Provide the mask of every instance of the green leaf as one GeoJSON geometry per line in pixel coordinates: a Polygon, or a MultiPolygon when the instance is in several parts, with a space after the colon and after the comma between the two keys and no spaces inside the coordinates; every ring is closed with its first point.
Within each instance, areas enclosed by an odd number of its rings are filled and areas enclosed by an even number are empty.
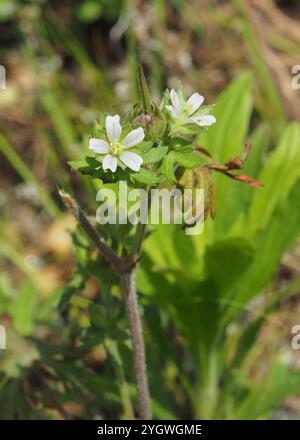
{"type": "Polygon", "coordinates": [[[235,413],[235,418],[242,419],[256,419],[267,416],[272,411],[287,397],[299,393],[300,389],[300,370],[292,370],[282,363],[275,360],[271,370],[263,381],[263,393],[260,383],[251,387],[250,391],[242,403],[239,404],[235,413]]]}
{"type": "MultiPolygon", "coordinates": [[[[270,281],[276,272],[278,265],[283,254],[295,241],[300,236],[300,201],[299,197],[300,185],[300,178],[289,195],[287,199],[283,200],[279,207],[275,209],[264,230],[257,235],[255,240],[257,244],[256,247],[255,258],[249,270],[244,274],[240,278],[236,291],[235,301],[239,303],[241,307],[247,303],[260,292],[263,287],[270,281]]],[[[229,313],[237,313],[234,307],[229,313]]]]}
{"type": "MultiPolygon", "coordinates": [[[[240,76],[231,83],[221,95],[216,104],[212,113],[218,121],[199,137],[199,143],[211,153],[214,161],[223,163],[234,157],[239,157],[242,153],[246,139],[252,108],[251,76],[247,73],[240,76]]],[[[228,233],[232,225],[240,214],[242,208],[241,201],[245,188],[241,188],[242,185],[220,174],[216,174],[215,177],[217,192],[217,209],[218,213],[209,233],[217,239],[223,239],[228,233]]]]}
{"type": "Polygon", "coordinates": [[[168,147],[156,147],[158,148],[154,148],[150,149],[144,156],[143,159],[144,160],[144,164],[150,164],[160,162],[166,154],[168,150],[168,147]]]}
{"type": "Polygon", "coordinates": [[[249,157],[244,165],[244,170],[245,174],[251,175],[253,178],[258,179],[260,174],[261,169],[263,165],[263,160],[267,150],[269,144],[270,138],[271,133],[269,124],[265,123],[262,123],[255,129],[251,135],[250,140],[252,146],[249,157]]]}
{"type": "Polygon", "coordinates": [[[281,140],[278,146],[269,156],[262,171],[259,176],[259,180],[263,182],[265,186],[262,190],[256,191],[254,197],[250,212],[249,221],[249,232],[252,236],[258,230],[263,228],[268,222],[273,213],[274,209],[279,205],[282,200],[286,199],[292,187],[300,176],[300,125],[297,123],[291,123],[284,132],[281,140]]]}
{"type": "Polygon", "coordinates": [[[147,185],[154,185],[158,183],[162,182],[163,179],[159,175],[152,171],[148,170],[142,168],[139,173],[133,173],[131,176],[132,180],[134,180],[143,183],[147,185]]]}
{"type": "Polygon", "coordinates": [[[31,334],[34,328],[34,321],[36,309],[38,301],[38,295],[33,285],[29,281],[25,281],[21,286],[20,291],[15,301],[11,307],[11,316],[12,314],[15,329],[23,336],[27,336],[31,334]]]}
{"type": "MultiPolygon", "coordinates": [[[[80,170],[78,169],[83,168],[88,167],[88,165],[84,158],[81,160],[69,161],[68,163],[70,167],[76,170],[80,170]]],[[[98,166],[100,165],[98,162],[98,166]]]]}
{"type": "Polygon", "coordinates": [[[99,179],[100,167],[101,169],[101,164],[95,157],[85,156],[87,157],[77,160],[73,161],[69,161],[68,163],[71,167],[79,172],[84,175],[89,175],[95,178],[98,177],[99,179]]]}
{"type": "Polygon", "coordinates": [[[67,308],[71,299],[76,293],[80,292],[84,288],[88,275],[85,271],[81,270],[74,273],[72,278],[68,284],[63,290],[61,294],[61,298],[59,303],[58,308],[60,312],[64,312],[67,308]]]}
{"type": "MultiPolygon", "coordinates": [[[[97,305],[91,304],[89,307],[89,313],[92,326],[95,327],[99,328],[104,331],[106,329],[107,329],[111,328],[114,324],[114,322],[111,317],[109,317],[107,313],[107,309],[102,305],[97,305]]],[[[105,335],[103,332],[103,337],[104,339],[105,335]]]]}
{"type": "Polygon", "coordinates": [[[105,172],[101,166],[95,173],[95,177],[101,180],[105,183],[116,183],[120,181],[125,181],[129,182],[132,175],[136,174],[131,172],[130,173],[129,169],[124,169],[124,170],[119,167],[118,167],[116,172],[112,172],[111,170],[106,170],[105,172]]]}
{"type": "Polygon", "coordinates": [[[139,146],[138,150],[142,153],[143,153],[143,158],[145,154],[153,147],[154,143],[153,141],[143,141],[139,146]]]}
{"type": "Polygon", "coordinates": [[[240,155],[248,128],[250,116],[252,111],[251,74],[245,73],[235,79],[225,90],[219,97],[212,113],[218,121],[200,136],[200,144],[211,153],[215,161],[220,162],[226,162],[230,157],[234,157],[240,155]]]}
{"type": "Polygon", "coordinates": [[[118,167],[116,172],[112,172],[111,170],[103,170],[102,165],[96,158],[87,156],[83,159],[67,162],[71,167],[79,172],[84,175],[88,175],[94,178],[100,179],[105,183],[115,183],[121,180],[126,181],[130,181],[130,171],[127,169],[123,169],[118,167]]]}
{"type": "Polygon", "coordinates": [[[170,146],[175,149],[186,147],[190,145],[191,145],[191,141],[187,139],[179,137],[173,137],[170,142],[170,146]]]}
{"type": "Polygon", "coordinates": [[[224,292],[233,286],[240,278],[243,273],[248,269],[252,262],[254,257],[254,250],[250,243],[246,240],[241,238],[231,238],[216,242],[211,246],[208,247],[205,254],[205,265],[208,278],[213,279],[218,287],[219,291],[224,292]]]}
{"type": "Polygon", "coordinates": [[[18,154],[12,146],[0,132],[0,151],[6,158],[19,175],[27,184],[30,183],[34,187],[37,192],[37,195],[40,199],[51,216],[55,217],[59,215],[60,211],[52,199],[49,194],[38,181],[28,166],[18,154]]]}
{"type": "Polygon", "coordinates": [[[192,153],[194,150],[192,146],[188,145],[186,146],[180,146],[174,147],[174,150],[175,152],[178,151],[181,153],[192,153]]]}
{"type": "Polygon", "coordinates": [[[86,157],[73,161],[69,161],[68,163],[71,167],[75,169],[79,169],[83,167],[87,167],[98,168],[102,165],[101,164],[95,157],[89,156],[84,156],[86,157]]]}
{"type": "Polygon", "coordinates": [[[167,156],[164,157],[162,164],[160,168],[160,171],[166,176],[169,181],[174,182],[176,181],[176,179],[174,171],[174,163],[175,161],[174,152],[170,152],[167,156]]]}
{"type": "Polygon", "coordinates": [[[186,168],[194,168],[199,166],[203,164],[204,162],[203,158],[200,156],[194,153],[188,153],[174,152],[174,157],[177,163],[182,166],[186,168]]]}

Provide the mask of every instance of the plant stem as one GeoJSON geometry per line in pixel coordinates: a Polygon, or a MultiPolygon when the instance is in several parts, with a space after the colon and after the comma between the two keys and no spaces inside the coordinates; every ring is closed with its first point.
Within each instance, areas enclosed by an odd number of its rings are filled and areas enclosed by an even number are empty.
{"type": "MultiPolygon", "coordinates": [[[[131,256],[132,261],[134,261],[138,262],[140,258],[140,253],[143,241],[145,234],[146,227],[146,223],[141,222],[137,224],[136,230],[133,247],[132,249],[131,256]]],[[[149,212],[151,205],[152,201],[151,190],[151,186],[147,185],[148,201],[148,212],[149,212]]]]}
{"type": "Polygon", "coordinates": [[[140,251],[144,236],[145,232],[146,224],[140,223],[138,223],[136,230],[135,241],[133,246],[132,253],[133,258],[138,257],[140,251]]]}
{"type": "Polygon", "coordinates": [[[82,211],[78,203],[68,193],[63,190],[59,190],[59,194],[66,207],[72,214],[93,242],[98,248],[100,252],[110,263],[113,268],[120,278],[124,288],[126,307],[130,324],[131,333],[134,357],[134,364],[138,395],[139,407],[139,418],[148,420],[152,419],[150,404],[150,397],[146,370],[145,349],[141,319],[139,314],[135,278],[135,267],[139,259],[139,254],[143,239],[145,230],[145,224],[139,224],[137,228],[132,254],[124,258],[119,257],[107,244],[94,228],[82,211]]]}
{"type": "Polygon", "coordinates": [[[138,308],[135,278],[135,269],[132,269],[130,272],[122,275],[122,280],[125,292],[125,301],[130,325],[134,357],[134,364],[137,387],[139,406],[139,417],[143,420],[151,420],[152,418],[150,403],[150,396],[146,369],[145,350],[145,346],[144,342],[142,324],[138,308]]]}
{"type": "Polygon", "coordinates": [[[63,190],[58,189],[58,191],[61,198],[67,208],[72,214],[85,231],[90,238],[98,248],[100,252],[110,263],[114,269],[119,275],[124,272],[129,270],[129,266],[128,262],[121,258],[116,254],[112,248],[110,248],[89,221],[82,211],[78,203],[74,200],[70,194],[63,190]]]}

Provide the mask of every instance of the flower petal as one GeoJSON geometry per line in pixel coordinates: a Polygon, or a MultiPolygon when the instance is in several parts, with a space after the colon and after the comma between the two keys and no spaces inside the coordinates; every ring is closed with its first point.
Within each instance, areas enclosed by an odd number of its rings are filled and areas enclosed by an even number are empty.
{"type": "Polygon", "coordinates": [[[113,172],[115,172],[117,168],[117,158],[109,154],[105,156],[102,163],[103,170],[105,170],[109,169],[113,172]]]}
{"type": "Polygon", "coordinates": [[[173,107],[179,112],[181,108],[181,105],[179,97],[177,93],[173,88],[170,92],[170,96],[173,107]]]}
{"type": "Polygon", "coordinates": [[[91,138],[89,141],[89,149],[94,152],[100,154],[104,154],[108,153],[109,149],[108,143],[101,139],[91,138]]]}
{"type": "Polygon", "coordinates": [[[200,126],[209,126],[215,123],[216,122],[216,118],[214,116],[210,115],[201,115],[195,118],[192,118],[193,121],[200,126]]]}
{"type": "Polygon", "coordinates": [[[204,97],[198,93],[195,93],[188,99],[187,104],[190,109],[189,115],[193,114],[195,111],[199,109],[199,108],[202,104],[204,100],[204,97]]]}
{"type": "Polygon", "coordinates": [[[140,167],[143,162],[143,160],[141,156],[135,153],[129,152],[124,152],[120,157],[120,159],[126,166],[134,171],[139,171],[140,169],[140,167]]]}
{"type": "Polygon", "coordinates": [[[179,112],[171,105],[166,105],[165,107],[169,110],[174,118],[179,118],[180,116],[179,112]]]}
{"type": "Polygon", "coordinates": [[[106,132],[108,137],[111,142],[116,142],[118,141],[122,131],[122,128],[120,124],[120,118],[119,114],[114,116],[107,116],[106,119],[106,132]]]}
{"type": "Polygon", "coordinates": [[[122,144],[122,145],[125,149],[130,148],[136,145],[141,142],[144,138],[145,136],[144,131],[142,127],[140,127],[138,128],[133,130],[123,139],[122,144]]]}

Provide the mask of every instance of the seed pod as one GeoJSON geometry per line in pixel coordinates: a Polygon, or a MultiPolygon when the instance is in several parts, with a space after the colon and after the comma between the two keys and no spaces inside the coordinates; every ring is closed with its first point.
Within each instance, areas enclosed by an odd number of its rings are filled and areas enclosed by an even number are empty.
{"type": "MultiPolygon", "coordinates": [[[[206,219],[208,215],[214,220],[216,213],[216,189],[212,171],[208,167],[203,166],[192,169],[188,169],[180,168],[177,171],[177,180],[178,184],[182,189],[186,188],[193,189],[204,189],[204,218],[206,219]]],[[[197,153],[202,155],[202,153],[197,151],[197,153]]]]}

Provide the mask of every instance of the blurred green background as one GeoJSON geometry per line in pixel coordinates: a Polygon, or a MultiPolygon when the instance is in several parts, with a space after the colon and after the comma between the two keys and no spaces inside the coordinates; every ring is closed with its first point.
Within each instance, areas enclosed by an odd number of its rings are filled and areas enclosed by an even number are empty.
{"type": "Polygon", "coordinates": [[[127,324],[119,284],[59,202],[56,185],[76,194],[83,207],[93,216],[96,208],[95,195],[99,183],[70,171],[67,161],[76,159],[86,149],[92,124],[101,111],[123,114],[137,98],[136,70],[139,62],[144,65],[153,98],[158,100],[166,87],[175,87],[180,79],[188,96],[195,91],[204,95],[208,104],[215,103],[216,124],[198,139],[219,162],[240,155],[247,139],[252,140],[253,150],[244,172],[262,181],[265,187],[257,190],[217,175],[217,217],[206,221],[204,234],[199,237],[186,236],[174,227],[159,227],[146,241],[138,281],[144,319],[150,384],[154,417],[158,419],[219,419],[300,418],[300,353],[291,347],[292,327],[300,322],[300,247],[300,125],[300,91],[292,88],[292,66],[300,64],[299,1],[246,0],[116,0],[38,1],[0,0],[0,64],[6,68],[6,90],[0,90],[0,154],[1,158],[0,191],[0,324],[7,330],[7,350],[0,350],[0,419],[124,419],[133,417],[136,399],[127,324]]]}

